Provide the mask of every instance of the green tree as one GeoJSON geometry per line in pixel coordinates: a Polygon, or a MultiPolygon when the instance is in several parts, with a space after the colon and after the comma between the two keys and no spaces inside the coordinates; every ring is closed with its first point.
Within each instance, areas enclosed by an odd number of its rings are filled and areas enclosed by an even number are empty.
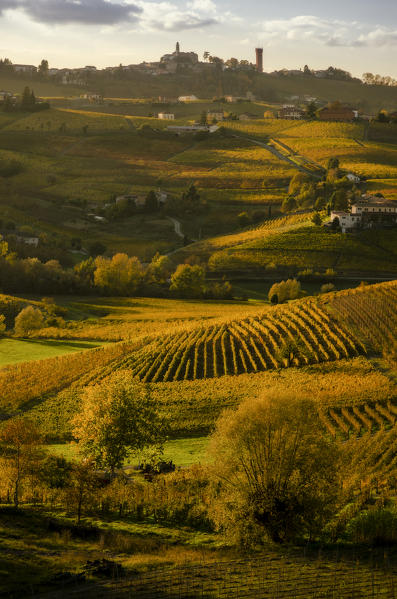
{"type": "Polygon", "coordinates": [[[308,119],[314,119],[316,118],[316,114],[317,108],[315,102],[310,102],[307,106],[306,111],[306,115],[308,119]]]}
{"type": "Polygon", "coordinates": [[[164,422],[158,415],[156,403],[150,393],[148,388],[136,382],[128,373],[123,372],[118,374],[110,380],[99,385],[87,387],[83,394],[81,411],[73,420],[74,425],[73,434],[79,442],[79,447],[83,455],[93,459],[97,467],[103,467],[109,469],[113,476],[116,469],[120,469],[129,454],[142,450],[146,447],[162,443],[164,439],[164,422]]]}
{"type": "Polygon", "coordinates": [[[186,298],[198,298],[202,296],[205,288],[205,273],[204,268],[198,265],[180,264],[172,275],[171,280],[170,291],[174,293],[177,297],[186,298]]]}
{"type": "Polygon", "coordinates": [[[170,276],[172,271],[172,264],[170,260],[167,256],[162,256],[158,253],[156,253],[148,267],[146,274],[149,282],[153,282],[159,284],[164,284],[170,276]]]}
{"type": "Polygon", "coordinates": [[[332,170],[339,169],[340,163],[339,159],[335,157],[330,157],[327,164],[327,170],[332,170]]]}
{"type": "Polygon", "coordinates": [[[44,326],[44,317],[42,313],[39,309],[32,306],[28,306],[23,308],[20,313],[16,316],[14,329],[17,336],[23,336],[28,335],[34,331],[39,329],[44,326]]]}
{"type": "Polygon", "coordinates": [[[47,78],[48,76],[49,68],[49,64],[47,60],[45,59],[43,59],[40,64],[38,68],[38,74],[43,78],[47,78]]]}
{"type": "Polygon", "coordinates": [[[149,213],[158,211],[158,200],[155,192],[152,189],[147,195],[145,201],[145,211],[149,213]]]}
{"type": "Polygon", "coordinates": [[[89,246],[89,250],[90,256],[94,257],[99,256],[105,253],[107,249],[106,247],[103,243],[99,242],[92,242],[89,246]]]}
{"type": "Polygon", "coordinates": [[[200,124],[202,125],[206,125],[208,124],[208,120],[207,113],[206,111],[202,111],[200,118],[200,124]]]}
{"type": "Polygon", "coordinates": [[[322,434],[316,404],[308,399],[298,400],[292,392],[288,395],[270,395],[245,402],[235,411],[227,411],[217,424],[210,448],[213,459],[212,471],[219,490],[213,509],[214,518],[218,525],[243,543],[253,543],[267,537],[278,543],[293,540],[298,536],[306,534],[312,536],[320,531],[334,510],[338,494],[338,472],[339,452],[337,446],[322,434]]]}

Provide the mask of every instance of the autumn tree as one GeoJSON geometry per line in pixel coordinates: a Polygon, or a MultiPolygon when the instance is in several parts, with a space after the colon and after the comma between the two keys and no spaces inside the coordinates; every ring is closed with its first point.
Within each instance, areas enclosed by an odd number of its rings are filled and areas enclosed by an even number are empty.
{"type": "Polygon", "coordinates": [[[142,276],[143,272],[141,264],[137,257],[130,257],[126,254],[122,253],[117,253],[110,259],[100,256],[95,259],[95,264],[96,268],[94,274],[94,281],[96,286],[102,289],[105,293],[113,295],[122,295],[127,296],[132,295],[136,292],[138,287],[142,280],[142,276]]]}
{"type": "Polygon", "coordinates": [[[38,330],[44,326],[44,317],[42,313],[39,309],[32,306],[27,306],[16,316],[15,321],[15,326],[14,326],[16,335],[23,336],[31,334],[34,330],[38,330]]]}
{"type": "Polygon", "coordinates": [[[5,333],[6,329],[5,316],[2,314],[0,314],[0,336],[1,336],[5,333]]]}
{"type": "Polygon", "coordinates": [[[241,542],[254,542],[267,537],[276,542],[288,541],[302,535],[312,536],[320,531],[334,510],[338,492],[338,470],[339,448],[321,433],[316,406],[313,401],[306,399],[298,400],[293,394],[287,396],[269,395],[245,402],[235,411],[227,411],[218,422],[211,443],[210,450],[214,460],[212,470],[219,490],[214,506],[214,515],[219,527],[238,537],[241,542]]]}
{"type": "Polygon", "coordinates": [[[0,432],[0,441],[2,452],[1,466],[2,472],[2,477],[7,483],[11,491],[15,507],[18,508],[21,494],[23,489],[23,484],[30,475],[39,472],[39,465],[44,456],[41,448],[43,441],[39,431],[33,422],[25,418],[18,417],[8,421],[0,432]]]}
{"type": "Polygon", "coordinates": [[[183,298],[196,298],[201,297],[204,291],[205,281],[205,273],[204,268],[198,265],[180,264],[172,276],[171,279],[170,291],[174,293],[177,296],[183,298]]]}
{"type": "Polygon", "coordinates": [[[116,469],[121,468],[125,460],[130,453],[140,451],[149,446],[159,444],[164,440],[164,424],[157,411],[157,407],[147,387],[139,384],[131,378],[128,373],[122,372],[112,379],[99,385],[87,387],[82,397],[82,408],[80,413],[75,417],[73,434],[79,440],[79,447],[83,455],[93,459],[97,467],[109,469],[113,476],[116,469]]]}

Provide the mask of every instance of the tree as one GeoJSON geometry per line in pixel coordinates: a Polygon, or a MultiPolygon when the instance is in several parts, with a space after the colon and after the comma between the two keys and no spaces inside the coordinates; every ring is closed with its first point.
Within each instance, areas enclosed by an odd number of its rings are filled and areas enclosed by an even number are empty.
{"type": "Polygon", "coordinates": [[[151,191],[150,191],[146,197],[145,202],[145,211],[149,213],[152,212],[156,212],[158,209],[158,200],[155,192],[153,190],[151,191]]]}
{"type": "Polygon", "coordinates": [[[306,109],[306,115],[308,119],[312,119],[316,118],[316,114],[317,108],[316,103],[312,101],[312,102],[309,103],[306,109]]]}
{"type": "Polygon", "coordinates": [[[0,314],[0,337],[4,334],[6,330],[5,317],[3,314],[0,314]]]}
{"type": "Polygon", "coordinates": [[[99,385],[87,387],[83,394],[81,411],[74,419],[73,435],[78,439],[80,451],[87,457],[93,459],[96,466],[109,469],[113,477],[116,469],[121,468],[125,460],[131,452],[141,451],[145,447],[162,443],[164,439],[164,424],[157,412],[157,406],[147,387],[137,383],[127,372],[121,372],[110,380],[99,385]]]}
{"type": "Polygon", "coordinates": [[[203,295],[205,283],[205,273],[204,268],[198,265],[180,264],[172,276],[171,279],[170,291],[174,293],[177,296],[183,298],[198,298],[203,295]]]}
{"type": "Polygon", "coordinates": [[[319,226],[323,225],[322,224],[322,219],[320,213],[316,211],[312,217],[311,221],[314,225],[319,226]]]}
{"type": "Polygon", "coordinates": [[[211,443],[210,450],[214,459],[212,469],[219,491],[213,508],[214,518],[218,525],[244,543],[255,542],[266,536],[276,542],[288,541],[305,534],[312,536],[320,531],[335,508],[338,491],[338,470],[339,452],[335,443],[327,439],[321,432],[316,405],[309,399],[298,400],[292,392],[288,395],[269,395],[245,402],[235,411],[227,411],[218,422],[211,443]]]}
{"type": "Polygon", "coordinates": [[[268,295],[269,300],[273,303],[282,303],[290,299],[296,299],[300,297],[301,291],[301,286],[300,282],[295,279],[289,279],[286,281],[282,281],[278,283],[274,283],[270,289],[268,295]]]}
{"type": "Polygon", "coordinates": [[[209,57],[210,57],[210,53],[207,51],[206,50],[203,54],[203,57],[204,61],[208,61],[209,57]]]}
{"type": "Polygon", "coordinates": [[[208,123],[207,112],[203,110],[200,116],[200,124],[203,125],[207,125],[208,123]]]}
{"type": "Polygon", "coordinates": [[[32,90],[27,86],[26,86],[23,91],[21,102],[21,109],[24,111],[30,111],[35,108],[34,107],[36,103],[36,99],[33,90],[32,90]]]}
{"type": "Polygon", "coordinates": [[[49,68],[49,64],[47,60],[43,59],[40,64],[38,68],[38,73],[41,77],[46,78],[48,77],[49,68]]]}
{"type": "Polygon", "coordinates": [[[94,242],[89,245],[89,250],[90,256],[94,257],[99,256],[105,253],[107,249],[105,245],[100,242],[94,242]]]}
{"type": "Polygon", "coordinates": [[[297,209],[297,204],[296,199],[292,196],[287,196],[283,201],[281,208],[281,211],[284,213],[291,212],[297,209]]]}
{"type": "Polygon", "coordinates": [[[152,260],[147,269],[147,277],[149,280],[149,282],[153,282],[159,284],[165,284],[172,271],[172,264],[170,260],[167,256],[162,256],[158,253],[156,253],[152,260]]]}
{"type": "Polygon", "coordinates": [[[20,336],[24,336],[29,334],[35,330],[41,329],[44,325],[44,318],[42,312],[38,308],[36,309],[31,306],[27,306],[16,316],[15,321],[15,325],[14,327],[16,335],[20,336]]]}
{"type": "Polygon", "coordinates": [[[327,169],[328,171],[331,170],[339,169],[340,163],[339,159],[335,157],[330,157],[327,164],[327,169]]]}
{"type": "Polygon", "coordinates": [[[238,215],[238,220],[240,227],[247,227],[250,223],[251,221],[249,216],[247,212],[243,212],[238,215]]]}
{"type": "Polygon", "coordinates": [[[143,272],[142,265],[137,257],[130,257],[126,254],[122,253],[117,253],[110,259],[99,256],[95,259],[94,283],[106,293],[113,295],[132,295],[136,292],[138,287],[142,280],[143,272]]]}
{"type": "Polygon", "coordinates": [[[43,453],[41,449],[43,441],[39,431],[33,422],[25,418],[18,417],[8,421],[0,432],[0,441],[3,451],[3,459],[1,464],[4,476],[8,482],[11,490],[15,507],[18,508],[23,484],[27,477],[35,472],[38,472],[38,465],[43,457],[43,453]]]}

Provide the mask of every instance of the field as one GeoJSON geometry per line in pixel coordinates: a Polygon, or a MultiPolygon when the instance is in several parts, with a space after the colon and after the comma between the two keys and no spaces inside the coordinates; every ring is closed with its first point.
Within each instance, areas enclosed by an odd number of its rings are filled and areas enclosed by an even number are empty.
{"type": "Polygon", "coordinates": [[[76,342],[70,341],[62,342],[50,340],[30,340],[2,339],[0,342],[0,367],[6,366],[12,364],[22,362],[27,362],[49,358],[55,356],[59,356],[75,352],[80,352],[86,349],[91,349],[98,346],[95,342],[76,342]]]}

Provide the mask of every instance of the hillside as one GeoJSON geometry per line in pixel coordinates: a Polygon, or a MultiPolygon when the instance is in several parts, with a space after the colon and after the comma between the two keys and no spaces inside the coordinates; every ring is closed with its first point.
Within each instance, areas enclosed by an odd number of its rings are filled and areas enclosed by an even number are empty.
{"type": "MultiPolygon", "coordinates": [[[[143,98],[160,96],[175,97],[189,93],[202,97],[204,89],[207,98],[224,94],[245,95],[247,91],[251,91],[261,99],[272,102],[282,102],[291,97],[309,95],[324,101],[338,100],[352,104],[367,112],[375,112],[382,108],[395,109],[397,101],[397,91],[395,87],[377,86],[367,86],[355,81],[345,81],[321,79],[310,77],[277,76],[252,72],[235,72],[227,71],[220,73],[214,70],[200,73],[184,73],[160,78],[138,73],[131,73],[128,80],[109,79],[99,73],[89,84],[108,98],[143,98]]],[[[11,78],[3,74],[0,78],[0,87],[21,93],[25,85],[34,86],[37,95],[69,97],[81,93],[81,88],[37,81],[19,77],[11,78]]]]}

